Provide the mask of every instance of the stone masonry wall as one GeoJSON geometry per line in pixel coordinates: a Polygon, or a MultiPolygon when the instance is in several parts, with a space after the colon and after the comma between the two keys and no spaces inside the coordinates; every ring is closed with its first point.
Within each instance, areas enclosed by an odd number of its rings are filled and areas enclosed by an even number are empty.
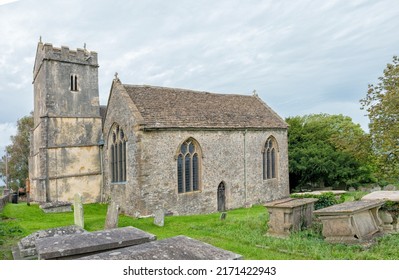
{"type": "Polygon", "coordinates": [[[289,196],[287,144],[286,130],[252,131],[244,131],[161,131],[147,132],[143,134],[141,146],[143,150],[141,159],[142,171],[138,179],[140,192],[139,196],[131,196],[132,200],[131,204],[139,204],[137,200],[142,200],[140,210],[144,216],[153,213],[157,208],[162,207],[178,215],[185,214],[217,212],[217,188],[222,181],[226,188],[226,207],[230,209],[242,207],[248,204],[257,204],[284,197],[289,196]],[[202,150],[201,171],[201,184],[200,191],[191,193],[177,194],[177,165],[176,156],[180,144],[190,137],[194,138],[199,144],[202,150]],[[279,170],[277,179],[263,180],[262,161],[262,150],[268,136],[274,136],[278,142],[279,152],[279,170]]]}

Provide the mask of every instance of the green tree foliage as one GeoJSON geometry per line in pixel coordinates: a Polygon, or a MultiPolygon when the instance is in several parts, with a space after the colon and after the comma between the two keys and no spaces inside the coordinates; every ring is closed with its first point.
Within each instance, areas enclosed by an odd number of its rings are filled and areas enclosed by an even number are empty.
{"type": "Polygon", "coordinates": [[[372,176],[373,172],[373,160],[369,153],[371,148],[369,136],[361,129],[360,125],[353,123],[351,118],[341,115],[316,114],[311,115],[291,117],[286,119],[289,126],[288,137],[289,135],[289,164],[291,188],[302,187],[309,185],[320,185],[335,186],[339,185],[352,186],[356,186],[360,184],[374,181],[372,176]]]}
{"type": "MultiPolygon", "coordinates": [[[[25,187],[25,180],[28,176],[29,172],[28,163],[30,147],[30,132],[33,127],[33,118],[31,113],[31,115],[23,117],[17,121],[17,132],[15,136],[11,136],[11,144],[6,147],[7,152],[9,157],[8,160],[8,170],[9,184],[11,188],[16,189],[20,187],[25,187]]],[[[5,156],[1,159],[0,166],[0,172],[2,177],[6,176],[5,163],[5,156]]]]}
{"type": "Polygon", "coordinates": [[[388,64],[383,72],[383,76],[378,78],[379,82],[375,85],[371,84],[368,87],[368,91],[366,97],[360,101],[363,109],[367,111],[370,122],[369,128],[372,139],[373,149],[377,156],[380,175],[389,181],[399,182],[399,58],[394,55],[392,64],[388,64]]]}

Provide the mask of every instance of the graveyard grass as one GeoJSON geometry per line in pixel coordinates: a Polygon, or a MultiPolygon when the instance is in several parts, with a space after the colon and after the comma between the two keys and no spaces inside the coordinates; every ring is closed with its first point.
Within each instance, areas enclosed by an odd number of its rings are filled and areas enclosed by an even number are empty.
{"type": "MultiPolygon", "coordinates": [[[[119,227],[133,226],[156,235],[158,239],[162,239],[179,235],[185,235],[233,252],[243,255],[244,259],[261,260],[275,259],[280,260],[292,260],[296,259],[311,260],[332,259],[347,260],[371,260],[390,259],[399,260],[399,251],[397,247],[399,243],[399,234],[387,235],[377,239],[375,243],[368,246],[335,244],[329,244],[323,241],[320,224],[316,223],[312,229],[292,234],[289,238],[283,239],[266,236],[268,215],[264,206],[254,206],[250,208],[244,208],[228,211],[226,220],[220,220],[220,213],[188,216],[165,216],[165,227],[159,227],[153,224],[153,218],[144,218],[140,219],[119,215],[119,227]]],[[[27,206],[24,202],[17,204],[7,204],[0,214],[0,259],[12,259],[10,248],[16,245],[21,238],[38,230],[74,224],[73,212],[67,213],[54,213],[44,214],[38,205],[27,206]]],[[[103,230],[107,209],[106,204],[84,204],[85,229],[89,231],[103,230]]]]}

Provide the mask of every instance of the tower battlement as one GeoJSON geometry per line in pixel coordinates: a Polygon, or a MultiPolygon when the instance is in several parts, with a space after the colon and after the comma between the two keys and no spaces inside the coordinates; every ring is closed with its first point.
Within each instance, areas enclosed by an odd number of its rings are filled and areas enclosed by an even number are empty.
{"type": "Polygon", "coordinates": [[[84,48],[78,48],[75,50],[71,50],[68,46],[54,47],[52,44],[39,42],[37,47],[37,51],[36,55],[35,64],[33,72],[34,78],[41,66],[43,60],[50,60],[68,63],[72,63],[76,64],[87,65],[98,67],[98,59],[97,52],[89,51],[84,48]]]}

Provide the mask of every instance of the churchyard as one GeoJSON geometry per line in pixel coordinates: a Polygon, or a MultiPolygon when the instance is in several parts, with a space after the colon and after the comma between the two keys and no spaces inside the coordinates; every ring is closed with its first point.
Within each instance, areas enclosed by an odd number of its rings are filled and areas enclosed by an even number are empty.
{"type": "MultiPolygon", "coordinates": [[[[382,235],[372,240],[356,244],[334,243],[326,242],[322,232],[322,223],[318,221],[313,221],[312,225],[303,231],[292,232],[284,238],[268,235],[270,215],[264,205],[256,205],[249,208],[243,208],[227,211],[221,220],[221,213],[186,216],[165,216],[162,224],[155,224],[154,217],[140,218],[119,215],[118,224],[119,228],[131,226],[156,236],[161,241],[183,235],[241,255],[245,259],[268,259],[289,260],[293,259],[316,260],[322,259],[357,260],[368,260],[399,259],[399,251],[396,246],[399,242],[399,236],[397,232],[382,235]]],[[[64,226],[73,225],[75,220],[73,212],[59,213],[44,213],[37,204],[29,206],[22,202],[17,204],[7,204],[0,213],[0,259],[13,259],[11,249],[24,237],[39,230],[64,226]]],[[[84,229],[89,232],[103,230],[106,223],[108,206],[104,204],[87,204],[83,206],[84,218],[84,229]]],[[[350,202],[364,195],[365,193],[354,192],[341,195],[342,201],[350,202]]]]}

